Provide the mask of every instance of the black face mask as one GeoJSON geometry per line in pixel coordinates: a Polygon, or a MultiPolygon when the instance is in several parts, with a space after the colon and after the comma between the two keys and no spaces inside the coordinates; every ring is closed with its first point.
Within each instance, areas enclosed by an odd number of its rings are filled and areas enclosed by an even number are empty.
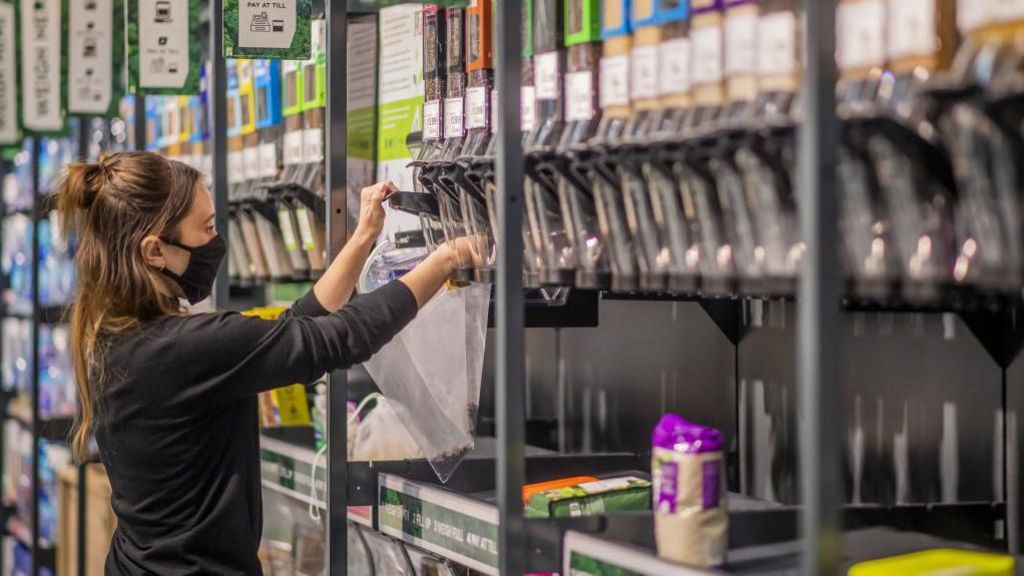
{"type": "Polygon", "coordinates": [[[226,244],[219,234],[202,246],[191,247],[167,240],[161,239],[165,243],[178,247],[191,253],[187,267],[181,275],[176,274],[165,267],[162,272],[177,283],[184,292],[189,303],[193,305],[207,298],[212,292],[213,284],[222,260],[226,252],[226,244]]]}

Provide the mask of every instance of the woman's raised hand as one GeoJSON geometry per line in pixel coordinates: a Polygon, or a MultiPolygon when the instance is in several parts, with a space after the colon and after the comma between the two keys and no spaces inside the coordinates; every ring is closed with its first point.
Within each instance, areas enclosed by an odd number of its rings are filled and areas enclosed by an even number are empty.
{"type": "Polygon", "coordinates": [[[382,203],[393,193],[397,191],[397,187],[390,181],[383,181],[362,189],[359,219],[355,233],[372,242],[379,236],[383,228],[385,217],[385,211],[382,203]]]}

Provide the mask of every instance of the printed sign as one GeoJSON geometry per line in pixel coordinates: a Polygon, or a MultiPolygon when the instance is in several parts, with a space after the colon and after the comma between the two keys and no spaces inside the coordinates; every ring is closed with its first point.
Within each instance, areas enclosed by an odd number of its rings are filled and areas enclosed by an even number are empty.
{"type": "Polygon", "coordinates": [[[19,140],[18,117],[18,98],[17,91],[18,87],[17,76],[15,7],[13,3],[0,0],[0,145],[16,144],[19,140]]]}
{"type": "Polygon", "coordinates": [[[603,57],[600,62],[600,106],[604,108],[615,106],[628,106],[630,102],[629,76],[630,72],[630,57],[625,55],[603,57]]]}
{"type": "Polygon", "coordinates": [[[198,93],[200,76],[199,13],[198,0],[133,0],[128,2],[129,89],[137,93],[148,94],[187,94],[198,93]]]}
{"type": "Polygon", "coordinates": [[[424,120],[423,137],[426,140],[438,140],[441,136],[441,102],[438,100],[431,100],[423,103],[423,116],[424,120]]]}
{"type": "Polygon", "coordinates": [[[295,60],[309,59],[311,55],[310,17],[312,0],[227,0],[224,6],[224,57],[256,57],[295,60]]]}
{"type": "Polygon", "coordinates": [[[659,48],[659,93],[664,96],[689,92],[691,88],[690,69],[690,40],[686,38],[678,38],[662,42],[659,48]]]}
{"type": "Polygon", "coordinates": [[[470,130],[487,127],[488,117],[488,110],[487,106],[488,96],[488,88],[480,86],[468,89],[466,93],[466,100],[465,104],[466,112],[466,128],[470,130]]]}
{"type": "Polygon", "coordinates": [[[70,0],[69,6],[67,103],[69,113],[80,114],[102,115],[110,112],[114,101],[115,69],[115,50],[119,52],[121,47],[115,37],[121,28],[119,12],[113,0],[70,0]]]}
{"type": "Polygon", "coordinates": [[[28,132],[47,133],[60,132],[64,127],[62,88],[62,9],[61,0],[20,0],[22,114],[24,127],[28,132]]]}
{"type": "Polygon", "coordinates": [[[588,70],[566,74],[566,88],[567,96],[565,104],[565,116],[567,121],[589,121],[594,117],[593,100],[593,74],[588,70]]]}

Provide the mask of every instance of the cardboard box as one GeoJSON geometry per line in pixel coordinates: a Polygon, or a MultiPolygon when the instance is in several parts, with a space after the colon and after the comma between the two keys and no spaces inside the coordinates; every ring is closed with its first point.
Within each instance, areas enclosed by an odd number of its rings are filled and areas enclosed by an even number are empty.
{"type": "MultiPolygon", "coordinates": [[[[109,546],[116,524],[116,518],[110,504],[111,488],[103,466],[99,464],[91,464],[87,466],[86,479],[87,496],[86,501],[86,527],[87,531],[86,550],[86,576],[102,576],[109,546]]],[[[78,467],[68,466],[60,469],[59,507],[57,551],[57,576],[78,575],[78,467]]]]}

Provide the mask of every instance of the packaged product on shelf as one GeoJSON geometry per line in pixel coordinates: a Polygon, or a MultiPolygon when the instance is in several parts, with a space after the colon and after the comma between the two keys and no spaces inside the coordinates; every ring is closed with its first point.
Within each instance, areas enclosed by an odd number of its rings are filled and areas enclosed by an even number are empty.
{"type": "Polygon", "coordinates": [[[466,287],[453,289],[444,288],[421,309],[414,320],[364,365],[388,401],[399,419],[415,440],[442,482],[447,481],[458,465],[475,444],[474,436],[479,400],[490,297],[490,284],[472,284],[466,287]]]}
{"type": "Polygon", "coordinates": [[[550,490],[569,487],[584,483],[597,481],[599,478],[592,476],[576,476],[572,477],[564,478],[523,485],[523,498],[524,504],[528,503],[531,497],[536,494],[550,490]]]}
{"type": "MultiPolygon", "coordinates": [[[[310,426],[313,422],[310,413],[310,404],[305,385],[295,384],[269,391],[260,394],[260,423],[264,427],[301,426],[310,426]]],[[[266,320],[275,320],[286,308],[277,306],[254,308],[243,313],[243,315],[256,317],[266,320]]]]}
{"type": "Polygon", "coordinates": [[[607,513],[649,510],[651,506],[651,484],[649,480],[633,476],[602,479],[544,491],[532,495],[527,504],[525,512],[527,517],[549,518],[587,516],[607,513]]]}
{"type": "Polygon", "coordinates": [[[303,86],[302,108],[303,112],[303,171],[299,176],[299,183],[322,198],[325,193],[325,180],[323,168],[325,144],[326,102],[326,21],[322,19],[315,19],[311,25],[312,54],[310,60],[302,62],[303,86]]]}
{"type": "Polygon", "coordinates": [[[725,562],[728,543],[728,519],[724,461],[724,438],[718,430],[691,423],[676,414],[669,413],[662,417],[652,434],[652,472],[653,480],[655,533],[659,557],[700,567],[712,567],[721,565],[725,562]]]}
{"type": "Polygon", "coordinates": [[[284,124],[284,132],[282,140],[282,159],[283,169],[281,177],[282,182],[300,182],[299,173],[303,164],[303,148],[302,141],[304,130],[302,111],[304,77],[302,73],[302,61],[286,60],[281,62],[282,84],[282,112],[284,124]]]}

